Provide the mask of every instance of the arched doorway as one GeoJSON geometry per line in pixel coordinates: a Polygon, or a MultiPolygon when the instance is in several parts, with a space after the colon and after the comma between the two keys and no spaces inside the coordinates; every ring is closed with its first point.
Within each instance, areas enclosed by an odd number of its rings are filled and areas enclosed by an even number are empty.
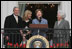
{"type": "Polygon", "coordinates": [[[27,5],[26,3],[25,10],[31,10],[32,12],[32,19],[36,18],[35,10],[38,9],[42,9],[43,13],[43,18],[47,19],[48,20],[48,24],[49,28],[53,28],[54,24],[57,19],[56,16],[57,16],[58,4],[31,4],[27,5]]]}

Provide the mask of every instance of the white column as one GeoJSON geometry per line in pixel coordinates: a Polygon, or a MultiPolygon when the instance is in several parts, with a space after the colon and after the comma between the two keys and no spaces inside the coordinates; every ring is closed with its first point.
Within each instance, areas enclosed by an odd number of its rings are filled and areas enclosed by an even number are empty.
{"type": "Polygon", "coordinates": [[[18,1],[8,1],[8,8],[7,6],[8,10],[7,8],[8,13],[6,14],[10,15],[13,14],[13,8],[16,6],[18,6],[18,1]]]}
{"type": "Polygon", "coordinates": [[[68,22],[69,20],[70,27],[71,29],[71,1],[61,1],[61,4],[58,6],[58,10],[62,10],[66,15],[66,18],[65,18],[68,22]]]}
{"type": "MultiPolygon", "coordinates": [[[[61,10],[66,13],[66,18],[65,18],[68,22],[69,20],[70,28],[71,29],[71,1],[61,1],[61,3],[58,9],[59,10],[61,10]]],[[[71,31],[70,32],[70,37],[71,35],[71,31]]]]}
{"type": "Polygon", "coordinates": [[[5,1],[6,2],[2,1],[1,2],[1,28],[5,27],[4,26],[4,22],[5,18],[7,15],[7,2],[5,1]]]}
{"type": "MultiPolygon", "coordinates": [[[[18,1],[1,1],[1,28],[4,28],[4,24],[6,16],[11,15],[13,12],[13,8],[16,6],[18,6],[18,1]]],[[[1,35],[1,49],[2,47],[2,33],[1,35]]],[[[1,32],[3,32],[2,29],[1,32]]]]}
{"type": "MultiPolygon", "coordinates": [[[[7,2],[5,2],[1,1],[1,28],[5,27],[4,26],[5,17],[7,16],[7,9],[6,11],[7,7],[7,2]]],[[[1,49],[2,47],[2,32],[1,34],[1,49]]],[[[0,31],[3,32],[3,30],[0,31]]]]}
{"type": "Polygon", "coordinates": [[[1,28],[4,28],[4,23],[6,16],[11,15],[13,12],[13,8],[16,6],[18,6],[18,1],[1,1],[1,28]]]}

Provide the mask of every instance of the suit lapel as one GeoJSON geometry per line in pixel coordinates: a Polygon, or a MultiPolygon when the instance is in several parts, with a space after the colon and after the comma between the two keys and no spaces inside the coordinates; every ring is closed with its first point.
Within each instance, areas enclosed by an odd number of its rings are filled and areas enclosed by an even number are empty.
{"type": "Polygon", "coordinates": [[[62,20],[59,25],[59,27],[62,23],[63,25],[63,20],[62,20]]]}
{"type": "Polygon", "coordinates": [[[62,20],[58,26],[58,22],[57,20],[56,27],[59,28],[61,26],[62,22],[62,20]]]}
{"type": "Polygon", "coordinates": [[[12,15],[15,23],[18,24],[16,21],[15,17],[13,16],[15,15],[12,15]]]}
{"type": "Polygon", "coordinates": [[[19,23],[19,22],[20,20],[18,15],[18,25],[19,23]]]}
{"type": "Polygon", "coordinates": [[[58,28],[59,24],[58,26],[58,21],[57,21],[56,25],[58,28]]]}

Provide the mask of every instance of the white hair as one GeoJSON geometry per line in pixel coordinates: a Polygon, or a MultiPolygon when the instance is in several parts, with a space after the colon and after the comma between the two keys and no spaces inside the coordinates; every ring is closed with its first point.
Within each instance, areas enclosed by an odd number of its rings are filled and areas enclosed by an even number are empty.
{"type": "Polygon", "coordinates": [[[15,6],[13,9],[14,12],[15,8],[20,8],[15,6]]]}
{"type": "MultiPolygon", "coordinates": [[[[58,12],[62,18],[65,18],[66,17],[64,12],[62,10],[58,10],[57,14],[58,12]]],[[[57,17],[58,17],[58,16],[57,15],[57,17]]]]}

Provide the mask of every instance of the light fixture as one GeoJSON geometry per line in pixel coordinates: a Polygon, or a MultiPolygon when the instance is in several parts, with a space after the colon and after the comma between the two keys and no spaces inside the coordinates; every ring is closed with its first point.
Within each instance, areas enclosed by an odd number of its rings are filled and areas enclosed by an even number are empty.
{"type": "Polygon", "coordinates": [[[47,8],[46,6],[45,8],[47,8]]]}
{"type": "Polygon", "coordinates": [[[32,6],[31,7],[32,9],[32,6]]]}
{"type": "Polygon", "coordinates": [[[54,6],[51,5],[50,7],[52,8],[54,6]]]}
{"type": "Polygon", "coordinates": [[[49,6],[49,3],[48,4],[49,6]]]}
{"type": "Polygon", "coordinates": [[[53,3],[50,7],[51,7],[51,8],[55,6],[53,3]]]}
{"type": "Polygon", "coordinates": [[[52,4],[53,7],[56,5],[52,4]]]}
{"type": "Polygon", "coordinates": [[[29,3],[26,4],[29,5],[29,3]]]}

